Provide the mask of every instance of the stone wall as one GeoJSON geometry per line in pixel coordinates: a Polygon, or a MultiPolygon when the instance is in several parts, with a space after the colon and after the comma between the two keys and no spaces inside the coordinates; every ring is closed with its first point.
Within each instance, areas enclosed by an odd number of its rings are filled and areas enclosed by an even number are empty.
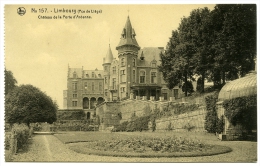
{"type": "MultiPolygon", "coordinates": [[[[159,101],[143,100],[129,99],[124,101],[116,102],[105,102],[97,107],[96,111],[101,121],[100,130],[104,130],[108,127],[112,126],[116,126],[125,121],[129,121],[134,114],[139,117],[142,116],[149,115],[156,110],[163,114],[166,109],[174,115],[166,117],[165,116],[161,118],[156,120],[156,131],[163,131],[167,130],[170,122],[174,131],[188,131],[184,127],[185,125],[194,126],[193,131],[205,131],[204,127],[206,112],[205,106],[200,106],[197,110],[189,111],[186,113],[178,115],[174,114],[173,113],[176,106],[176,101],[159,101]]],[[[186,105],[190,103],[185,102],[186,105]]]]}
{"type": "Polygon", "coordinates": [[[174,131],[188,131],[187,127],[185,130],[185,125],[186,127],[188,126],[192,128],[191,132],[192,131],[204,132],[205,131],[204,126],[205,122],[206,110],[204,106],[200,106],[198,110],[190,112],[184,113],[186,114],[174,115],[176,116],[167,117],[156,120],[156,131],[166,131],[170,129],[170,128],[174,131]],[[171,126],[169,129],[169,125],[171,126]]]}

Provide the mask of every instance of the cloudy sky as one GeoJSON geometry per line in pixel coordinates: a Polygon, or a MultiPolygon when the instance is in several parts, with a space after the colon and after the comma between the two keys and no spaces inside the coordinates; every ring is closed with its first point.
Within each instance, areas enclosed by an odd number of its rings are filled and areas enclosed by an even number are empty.
{"type": "Polygon", "coordinates": [[[44,91],[55,100],[56,100],[60,108],[63,108],[63,91],[66,87],[68,63],[70,67],[80,67],[84,66],[84,69],[92,70],[96,68],[102,71],[102,63],[108,49],[109,40],[114,57],[117,57],[117,52],[115,48],[119,42],[121,33],[129,13],[130,19],[133,27],[137,35],[136,38],[141,48],[146,47],[165,47],[171,35],[171,31],[177,29],[182,17],[188,16],[193,9],[207,7],[213,11],[215,5],[209,5],[79,5],[75,6],[69,5],[58,6],[38,5],[30,6],[23,5],[26,10],[25,15],[21,16],[17,14],[17,9],[20,5],[5,5],[5,63],[6,69],[12,71],[19,84],[31,84],[39,88],[44,91]],[[94,13],[82,14],[78,15],[91,16],[93,19],[39,19],[38,16],[74,16],[74,13],[54,13],[58,9],[64,9],[75,10],[97,10],[103,12],[98,14],[94,13]],[[39,8],[47,8],[47,13],[39,13],[39,8]],[[32,8],[36,9],[38,13],[32,13],[32,8]]]}

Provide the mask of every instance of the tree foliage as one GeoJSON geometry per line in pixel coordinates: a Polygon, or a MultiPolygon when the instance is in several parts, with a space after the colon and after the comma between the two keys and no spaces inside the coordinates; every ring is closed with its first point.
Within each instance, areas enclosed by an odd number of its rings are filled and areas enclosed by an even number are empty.
{"type": "Polygon", "coordinates": [[[12,90],[16,87],[17,81],[14,77],[12,71],[6,70],[5,68],[5,95],[6,95],[12,90]]]}
{"type": "Polygon", "coordinates": [[[41,122],[45,122],[52,123],[56,121],[56,114],[58,107],[56,103],[48,96],[37,88],[31,85],[22,85],[17,87],[6,96],[5,105],[5,119],[7,123],[25,123],[29,125],[29,123],[41,122]]]}
{"type": "MultiPolygon", "coordinates": [[[[213,11],[211,11],[207,8],[201,8],[191,11],[190,16],[182,18],[177,30],[173,30],[169,41],[167,44],[165,52],[160,54],[161,62],[159,69],[162,73],[165,81],[170,89],[181,84],[186,85],[187,81],[192,79],[195,74],[199,75],[202,80],[208,79],[214,82],[215,87],[220,88],[224,85],[226,80],[232,80],[244,75],[254,68],[254,62],[256,55],[256,5],[244,4],[234,4],[216,5],[213,11]]],[[[202,81],[199,88],[200,92],[204,92],[204,81],[202,81]]],[[[188,87],[184,87],[186,97],[188,87]]]]}

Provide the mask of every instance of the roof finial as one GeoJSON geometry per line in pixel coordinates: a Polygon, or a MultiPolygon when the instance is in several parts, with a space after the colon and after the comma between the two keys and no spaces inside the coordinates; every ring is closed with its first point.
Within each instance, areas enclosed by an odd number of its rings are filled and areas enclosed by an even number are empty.
{"type": "Polygon", "coordinates": [[[128,7],[128,18],[129,16],[129,5],[128,7]]]}
{"type": "Polygon", "coordinates": [[[110,46],[110,36],[109,38],[109,48],[110,46]]]}

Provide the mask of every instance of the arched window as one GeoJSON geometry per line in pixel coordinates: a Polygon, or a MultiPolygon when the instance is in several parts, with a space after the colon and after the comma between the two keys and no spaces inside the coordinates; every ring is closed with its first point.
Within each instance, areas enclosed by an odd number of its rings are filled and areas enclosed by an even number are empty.
{"type": "Polygon", "coordinates": [[[146,72],[142,70],[140,72],[140,83],[145,83],[145,78],[146,72]]]}

